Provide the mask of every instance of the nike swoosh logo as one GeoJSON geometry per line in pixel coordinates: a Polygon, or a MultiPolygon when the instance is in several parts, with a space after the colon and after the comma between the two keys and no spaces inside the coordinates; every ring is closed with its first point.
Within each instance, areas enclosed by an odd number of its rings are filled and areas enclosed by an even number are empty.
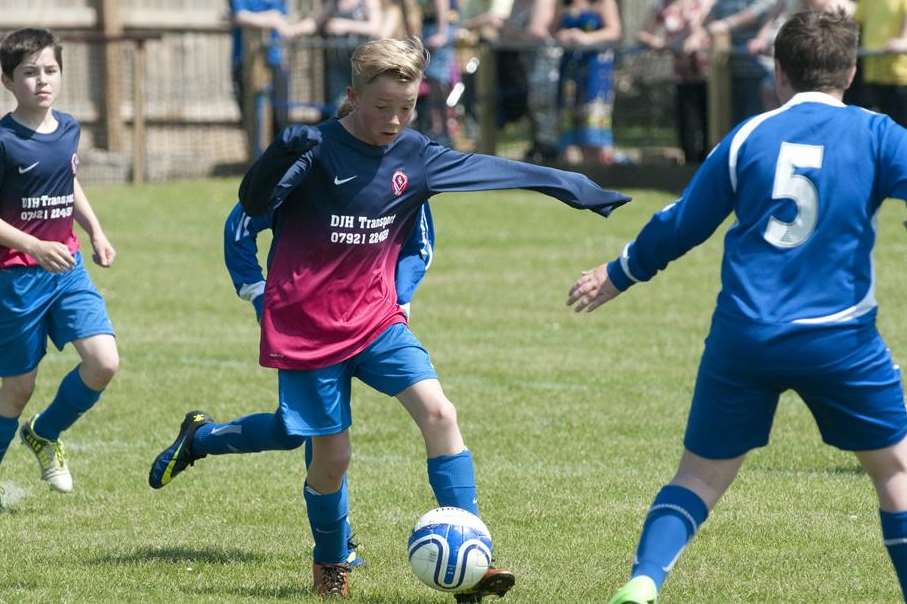
{"type": "Polygon", "coordinates": [[[230,433],[242,433],[242,426],[232,424],[228,424],[228,425],[216,427],[211,429],[210,434],[212,435],[230,433]]]}
{"type": "Polygon", "coordinates": [[[336,175],[334,179],[334,184],[336,185],[340,185],[351,181],[356,178],[357,178],[357,175],[354,175],[354,176],[340,180],[336,175]]]}
{"type": "Polygon", "coordinates": [[[32,164],[24,168],[21,166],[18,167],[19,174],[23,174],[28,172],[37,166],[37,165],[41,162],[37,161],[32,164]]]}

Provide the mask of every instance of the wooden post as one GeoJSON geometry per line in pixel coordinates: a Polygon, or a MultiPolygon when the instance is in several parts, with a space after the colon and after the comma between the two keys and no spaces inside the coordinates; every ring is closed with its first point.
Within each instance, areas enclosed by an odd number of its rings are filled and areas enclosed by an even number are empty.
{"type": "Polygon", "coordinates": [[[145,179],[146,147],[145,108],[145,68],[146,56],[145,39],[137,38],[135,44],[133,62],[133,121],[132,144],[132,161],[133,165],[132,178],[132,183],[137,185],[143,183],[145,179]]]}
{"type": "Polygon", "coordinates": [[[731,54],[731,42],[729,34],[726,33],[713,37],[713,45],[707,84],[708,94],[708,131],[710,148],[716,146],[730,130],[732,125],[731,88],[730,58],[731,54]]]}
{"type": "Polygon", "coordinates": [[[497,78],[496,55],[493,45],[483,41],[479,46],[479,64],[477,78],[477,100],[479,115],[479,131],[478,152],[492,155],[496,152],[497,108],[497,78]]]}
{"type": "Polygon", "coordinates": [[[271,102],[265,102],[259,108],[259,96],[271,88],[271,73],[266,63],[266,45],[263,38],[270,33],[265,30],[244,27],[242,36],[243,46],[243,65],[242,69],[243,87],[244,127],[246,134],[250,159],[255,159],[256,153],[264,150],[270,143],[273,137],[272,126],[273,122],[271,102]]]}
{"type": "MultiPolygon", "coordinates": [[[[120,88],[121,60],[119,42],[103,41],[103,67],[102,71],[103,93],[100,103],[100,112],[106,138],[106,147],[108,151],[117,152],[123,150],[123,125],[121,115],[122,100],[120,88]]],[[[121,36],[123,32],[123,27],[117,0],[97,0],[98,28],[104,37],[121,36]]]]}

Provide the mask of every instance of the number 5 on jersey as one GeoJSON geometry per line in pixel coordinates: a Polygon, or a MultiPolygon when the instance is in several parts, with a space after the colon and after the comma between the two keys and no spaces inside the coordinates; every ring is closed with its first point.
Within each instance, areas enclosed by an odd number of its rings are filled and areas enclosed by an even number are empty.
{"type": "Polygon", "coordinates": [[[815,229],[818,216],[818,195],[815,185],[808,177],[795,173],[796,168],[821,168],[824,154],[824,146],[808,145],[782,142],[777,162],[773,187],[773,199],[790,199],[794,201],[798,211],[796,216],[792,222],[784,222],[774,217],[770,218],[764,233],[765,240],[776,247],[784,249],[796,247],[803,244],[810,236],[815,229]]]}

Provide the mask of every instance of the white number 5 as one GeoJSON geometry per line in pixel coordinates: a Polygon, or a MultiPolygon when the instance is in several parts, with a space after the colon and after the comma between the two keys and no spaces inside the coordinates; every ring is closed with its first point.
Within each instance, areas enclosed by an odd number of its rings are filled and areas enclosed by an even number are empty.
{"type": "Polygon", "coordinates": [[[799,212],[792,222],[784,222],[774,217],[770,218],[764,234],[766,241],[779,248],[792,248],[803,244],[810,236],[815,228],[818,215],[818,194],[814,184],[808,177],[794,173],[796,168],[821,168],[823,162],[824,146],[808,145],[782,142],[776,166],[773,190],[773,199],[793,199],[799,212]]]}

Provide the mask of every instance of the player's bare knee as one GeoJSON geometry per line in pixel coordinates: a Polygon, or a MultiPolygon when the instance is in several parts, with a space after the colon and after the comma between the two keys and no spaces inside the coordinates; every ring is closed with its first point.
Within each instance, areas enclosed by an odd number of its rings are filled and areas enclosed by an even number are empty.
{"type": "Polygon", "coordinates": [[[424,420],[425,424],[435,429],[447,429],[456,427],[458,421],[456,408],[450,401],[445,398],[435,402],[425,409],[424,420]]]}
{"type": "Polygon", "coordinates": [[[116,351],[114,351],[87,358],[83,360],[81,369],[87,382],[91,382],[89,386],[96,385],[102,387],[106,386],[113,378],[119,369],[119,357],[116,351]]]}

